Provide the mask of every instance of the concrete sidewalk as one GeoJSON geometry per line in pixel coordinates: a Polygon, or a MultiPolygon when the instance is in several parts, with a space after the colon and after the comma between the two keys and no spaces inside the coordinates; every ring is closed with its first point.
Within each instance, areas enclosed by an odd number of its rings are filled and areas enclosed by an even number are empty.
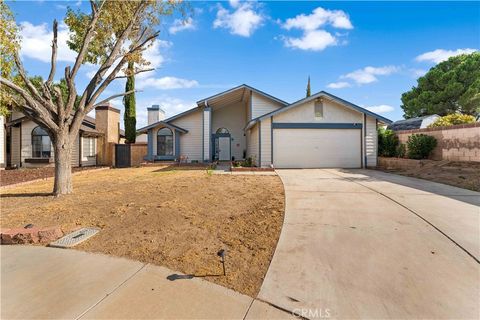
{"type": "Polygon", "coordinates": [[[165,268],[129,260],[73,250],[58,249],[34,246],[2,246],[0,250],[1,262],[1,319],[95,319],[99,318],[150,319],[283,319],[293,318],[291,315],[264,303],[221,286],[199,279],[169,281],[167,276],[177,273],[165,268]]]}

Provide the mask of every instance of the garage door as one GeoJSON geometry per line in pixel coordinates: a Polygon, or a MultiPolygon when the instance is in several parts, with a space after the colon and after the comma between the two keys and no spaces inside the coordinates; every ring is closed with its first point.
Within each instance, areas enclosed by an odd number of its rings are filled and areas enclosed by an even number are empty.
{"type": "Polygon", "coordinates": [[[273,134],[273,160],[275,168],[357,168],[361,167],[361,130],[357,129],[274,129],[273,134]]]}

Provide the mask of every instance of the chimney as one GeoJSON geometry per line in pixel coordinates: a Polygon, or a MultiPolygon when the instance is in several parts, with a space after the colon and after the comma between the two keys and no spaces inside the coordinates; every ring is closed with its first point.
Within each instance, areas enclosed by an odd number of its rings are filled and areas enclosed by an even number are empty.
{"type": "Polygon", "coordinates": [[[158,105],[151,105],[153,106],[147,108],[148,114],[148,121],[147,125],[153,124],[154,123],[165,119],[165,111],[158,105]]]}
{"type": "Polygon", "coordinates": [[[110,144],[114,143],[115,144],[120,142],[120,110],[113,107],[109,103],[95,107],[95,129],[103,134],[103,137],[99,137],[97,140],[97,149],[98,155],[97,162],[102,165],[113,165],[114,160],[110,150],[110,144]]]}

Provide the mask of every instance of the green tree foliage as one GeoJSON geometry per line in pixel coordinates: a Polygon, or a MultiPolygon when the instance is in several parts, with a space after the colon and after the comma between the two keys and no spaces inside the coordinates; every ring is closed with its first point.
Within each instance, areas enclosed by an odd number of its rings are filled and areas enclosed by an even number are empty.
{"type": "Polygon", "coordinates": [[[310,77],[309,75],[308,80],[306,91],[306,97],[310,97],[311,95],[311,88],[310,81],[310,77]]]}
{"type": "Polygon", "coordinates": [[[378,152],[379,156],[388,157],[395,157],[397,154],[397,147],[399,143],[398,137],[395,135],[394,131],[388,129],[380,128],[378,130],[378,152]]]}
{"type": "Polygon", "coordinates": [[[128,143],[135,143],[136,137],[136,101],[134,92],[135,88],[135,78],[133,74],[134,62],[128,62],[128,70],[130,70],[131,75],[127,77],[125,92],[132,92],[124,97],[124,107],[125,105],[124,119],[125,135],[128,143]]]}
{"type": "Polygon", "coordinates": [[[407,142],[407,154],[408,158],[413,159],[427,159],[436,146],[438,141],[432,136],[427,135],[423,134],[414,134],[409,136],[407,142]]]}
{"type": "Polygon", "coordinates": [[[478,117],[480,114],[480,52],[452,57],[430,69],[424,76],[418,79],[418,84],[409,91],[402,94],[401,100],[405,118],[410,118],[434,114],[443,116],[454,113],[459,113],[471,115],[478,117]]]}
{"type": "Polygon", "coordinates": [[[470,115],[456,114],[449,114],[451,115],[444,116],[439,118],[433,123],[428,126],[429,127],[434,127],[449,126],[463,124],[474,123],[476,119],[475,118],[475,117],[470,115]]]}

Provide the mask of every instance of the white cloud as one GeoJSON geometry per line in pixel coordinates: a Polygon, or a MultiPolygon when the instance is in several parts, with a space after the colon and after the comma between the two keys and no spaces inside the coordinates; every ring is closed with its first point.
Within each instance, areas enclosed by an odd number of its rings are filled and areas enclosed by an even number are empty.
{"type": "Polygon", "coordinates": [[[319,51],[323,50],[327,47],[339,44],[339,38],[341,35],[335,36],[331,33],[323,29],[321,29],[328,25],[334,28],[341,29],[353,29],[353,26],[348,16],[344,11],[338,10],[328,10],[318,7],[309,15],[301,14],[293,18],[288,18],[282,26],[285,30],[298,29],[303,31],[302,37],[282,37],[284,41],[284,46],[304,50],[319,51]]]}
{"type": "Polygon", "coordinates": [[[163,95],[156,97],[146,99],[142,99],[139,92],[140,98],[137,103],[137,122],[137,128],[143,127],[147,125],[148,117],[147,108],[155,104],[160,105],[162,109],[166,112],[166,117],[170,117],[177,114],[192,108],[196,106],[196,103],[193,101],[184,100],[179,98],[173,97],[167,95],[163,95]]]}
{"type": "Polygon", "coordinates": [[[327,47],[336,44],[337,42],[336,38],[328,32],[324,30],[314,30],[305,32],[302,37],[298,38],[294,38],[288,37],[284,39],[284,43],[286,47],[291,47],[300,49],[305,50],[319,51],[323,50],[327,47]]]}
{"type": "Polygon", "coordinates": [[[167,76],[160,78],[152,78],[154,77],[143,79],[139,79],[137,83],[137,88],[141,89],[143,88],[150,87],[162,90],[189,88],[198,87],[199,85],[198,81],[167,76]]]}
{"type": "Polygon", "coordinates": [[[424,69],[411,69],[409,70],[411,74],[414,78],[417,78],[422,76],[425,75],[428,71],[424,69]]]}
{"type": "Polygon", "coordinates": [[[399,67],[393,66],[375,67],[369,66],[362,69],[359,69],[340,77],[343,78],[350,79],[354,81],[358,84],[366,84],[378,81],[377,76],[382,76],[389,75],[393,73],[397,72],[401,69],[399,67]]]}
{"type": "Polygon", "coordinates": [[[353,29],[353,26],[348,16],[344,11],[338,10],[328,10],[318,7],[309,15],[302,14],[295,16],[297,17],[287,19],[283,27],[288,30],[294,28],[303,30],[307,31],[316,30],[323,26],[329,24],[336,28],[343,29],[353,29]]]}
{"type": "Polygon", "coordinates": [[[462,54],[469,54],[474,52],[477,51],[476,49],[466,48],[465,49],[449,50],[440,49],[436,49],[436,50],[424,53],[416,57],[415,60],[420,62],[424,61],[436,63],[439,63],[448,59],[448,58],[462,54]]]}
{"type": "Polygon", "coordinates": [[[224,28],[229,30],[231,34],[233,34],[245,37],[250,37],[254,32],[254,31],[260,27],[265,19],[262,13],[258,12],[257,13],[259,5],[253,2],[240,2],[236,0],[230,1],[230,5],[233,9],[232,12],[220,5],[219,5],[216,17],[213,23],[213,28],[224,28]]]}
{"type": "MultiPolygon", "coordinates": [[[[21,55],[27,57],[35,59],[44,62],[49,63],[51,58],[51,46],[53,38],[53,32],[48,27],[46,23],[34,25],[29,22],[25,21],[20,23],[21,30],[20,33],[22,38],[21,45],[21,55]]],[[[69,49],[67,43],[69,36],[68,28],[64,23],[60,23],[58,29],[58,45],[57,60],[71,62],[75,61],[77,53],[69,49]]]]}
{"type": "Polygon", "coordinates": [[[374,106],[366,107],[366,109],[372,112],[381,114],[382,113],[388,113],[394,111],[394,107],[393,107],[389,105],[378,105],[374,106]]]}
{"type": "Polygon", "coordinates": [[[171,34],[175,34],[181,31],[189,30],[193,30],[197,28],[196,27],[192,18],[188,16],[188,18],[184,20],[182,19],[175,19],[172,25],[169,29],[169,33],[171,34]]]}
{"type": "Polygon", "coordinates": [[[328,88],[335,89],[339,89],[344,88],[351,87],[351,84],[347,82],[343,82],[341,81],[339,82],[334,82],[327,85],[328,88]]]}

